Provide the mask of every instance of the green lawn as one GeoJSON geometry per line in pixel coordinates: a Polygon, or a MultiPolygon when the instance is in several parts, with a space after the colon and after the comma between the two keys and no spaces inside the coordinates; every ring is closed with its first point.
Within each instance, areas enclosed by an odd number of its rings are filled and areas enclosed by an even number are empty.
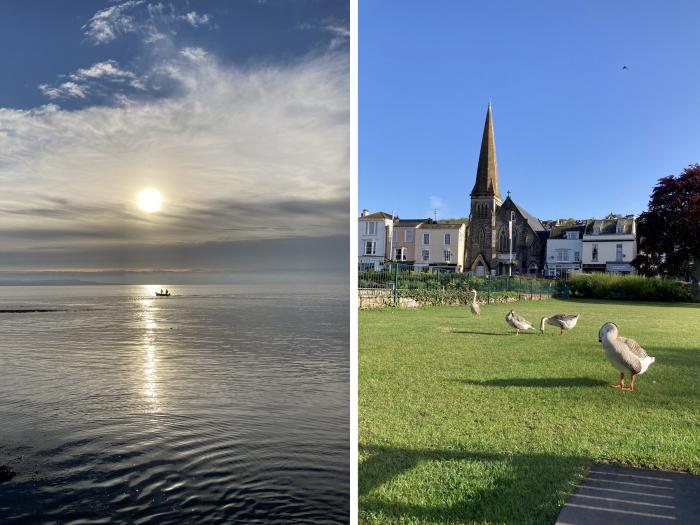
{"type": "Polygon", "coordinates": [[[700,305],[549,300],[483,306],[481,319],[473,318],[466,307],[431,307],[419,309],[388,309],[359,312],[359,486],[361,523],[553,523],[570,490],[586,473],[593,460],[700,473],[700,305]],[[636,339],[657,361],[638,379],[636,392],[628,393],[607,387],[620,376],[607,361],[597,337],[599,327],[608,320],[617,323],[621,335],[636,339]],[[558,329],[548,325],[545,336],[531,330],[516,337],[503,318],[511,307],[536,325],[543,314],[582,313],[577,327],[560,338],[558,329]]]}

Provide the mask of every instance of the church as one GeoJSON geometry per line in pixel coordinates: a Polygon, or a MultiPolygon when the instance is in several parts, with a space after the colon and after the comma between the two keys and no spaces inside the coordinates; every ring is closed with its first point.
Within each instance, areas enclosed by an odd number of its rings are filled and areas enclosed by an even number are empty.
{"type": "Polygon", "coordinates": [[[491,275],[540,275],[544,266],[547,237],[547,232],[541,222],[513,200],[509,191],[506,198],[503,202],[499,187],[492,111],[490,103],[487,112],[478,164],[475,184],[470,194],[471,203],[468,227],[466,257],[464,268],[478,276],[491,275]],[[512,219],[512,249],[509,223],[512,219]]]}

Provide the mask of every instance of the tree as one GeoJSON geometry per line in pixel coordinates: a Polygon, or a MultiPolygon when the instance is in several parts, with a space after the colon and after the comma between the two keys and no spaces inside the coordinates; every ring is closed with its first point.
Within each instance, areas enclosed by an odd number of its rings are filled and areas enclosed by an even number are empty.
{"type": "Polygon", "coordinates": [[[678,176],[668,176],[660,179],[652,192],[647,210],[640,215],[637,221],[639,256],[632,262],[641,274],[648,275],[657,275],[679,277],[686,277],[694,275],[696,280],[700,269],[700,165],[696,164],[688,167],[678,176]]]}

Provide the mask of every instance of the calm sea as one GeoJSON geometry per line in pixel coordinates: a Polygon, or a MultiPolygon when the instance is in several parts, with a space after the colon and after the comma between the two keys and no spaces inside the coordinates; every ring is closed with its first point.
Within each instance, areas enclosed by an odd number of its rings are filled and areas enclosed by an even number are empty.
{"type": "Polygon", "coordinates": [[[0,287],[0,464],[8,464],[18,475],[0,486],[0,521],[111,523],[347,523],[349,514],[349,307],[347,286],[168,286],[173,296],[156,299],[153,293],[154,288],[143,286],[0,287]],[[9,313],[15,309],[48,311],[9,313]]]}

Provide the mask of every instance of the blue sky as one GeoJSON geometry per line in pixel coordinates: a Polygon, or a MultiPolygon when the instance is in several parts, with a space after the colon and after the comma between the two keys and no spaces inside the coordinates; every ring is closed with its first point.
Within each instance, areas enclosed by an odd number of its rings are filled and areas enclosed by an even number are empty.
{"type": "Polygon", "coordinates": [[[0,3],[0,62],[3,66],[0,105],[0,271],[45,270],[249,270],[253,250],[262,253],[258,266],[289,268],[326,265],[305,252],[332,251],[344,265],[337,238],[347,237],[347,205],[349,198],[349,9],[347,1],[240,0],[235,2],[134,0],[60,2],[7,0],[0,3]],[[159,213],[147,213],[138,207],[137,194],[149,186],[161,192],[163,205],[159,213]]]}
{"type": "Polygon", "coordinates": [[[687,165],[700,162],[700,39],[696,38],[700,4],[693,1],[615,1],[460,2],[456,1],[360,2],[359,12],[359,208],[381,210],[407,218],[431,215],[438,207],[438,217],[462,217],[468,215],[469,193],[473,185],[487,104],[492,102],[501,193],[511,190],[513,199],[541,219],[564,217],[588,218],[609,213],[639,213],[645,209],[652,188],[659,177],[679,173],[687,165]]]}

